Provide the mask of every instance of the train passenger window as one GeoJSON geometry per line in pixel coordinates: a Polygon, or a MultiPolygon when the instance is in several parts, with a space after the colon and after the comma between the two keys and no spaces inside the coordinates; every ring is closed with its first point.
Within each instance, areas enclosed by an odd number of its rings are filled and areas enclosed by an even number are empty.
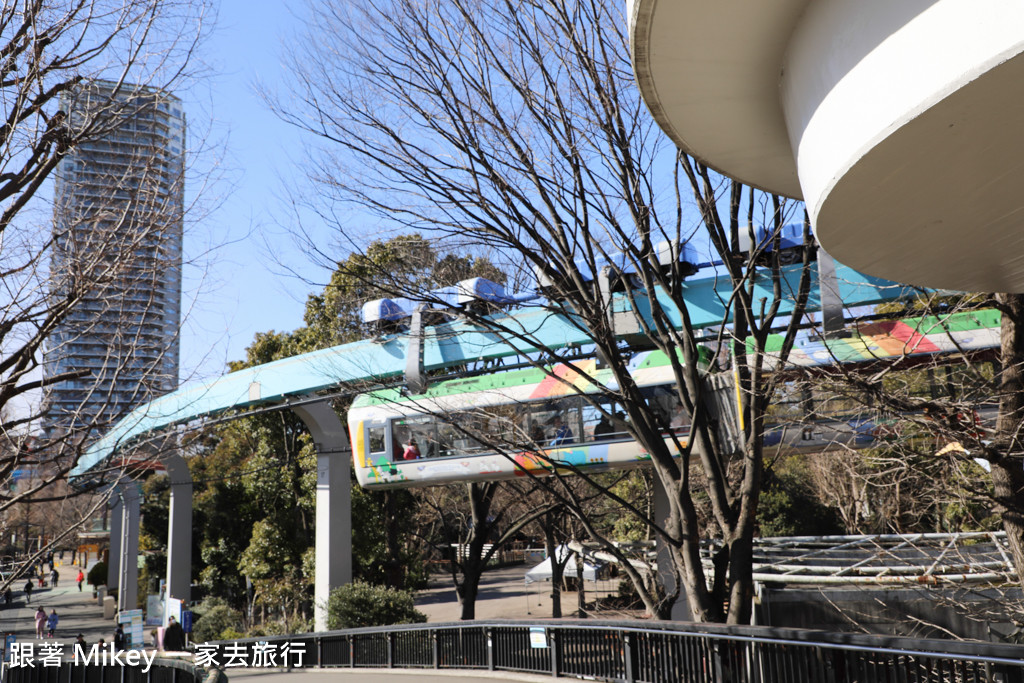
{"type": "Polygon", "coordinates": [[[630,438],[625,426],[624,414],[621,404],[613,401],[600,401],[600,410],[589,403],[584,403],[582,409],[584,441],[595,441],[618,440],[630,438]]]}
{"type": "Polygon", "coordinates": [[[453,425],[446,422],[439,422],[437,425],[437,457],[449,457],[458,455],[455,445],[456,440],[461,438],[456,429],[453,425]]]}
{"type": "Polygon", "coordinates": [[[453,441],[454,456],[475,455],[497,450],[487,443],[492,442],[488,431],[491,424],[490,416],[485,411],[469,411],[453,416],[453,425],[457,425],[453,441]],[[475,437],[479,435],[479,439],[475,437]]]}
{"type": "Polygon", "coordinates": [[[649,406],[657,415],[661,424],[666,430],[671,429],[681,431],[689,430],[690,418],[681,404],[672,386],[656,386],[654,387],[646,387],[641,390],[649,406]]]}
{"type": "Polygon", "coordinates": [[[546,402],[531,407],[529,425],[531,440],[539,447],[559,447],[582,441],[584,437],[580,400],[578,396],[546,402]]]}
{"type": "Polygon", "coordinates": [[[417,416],[392,420],[392,431],[397,443],[396,449],[393,454],[393,459],[398,460],[402,459],[405,448],[410,438],[415,439],[420,454],[418,458],[429,458],[438,457],[439,452],[437,438],[437,432],[435,420],[429,416],[417,416]]]}

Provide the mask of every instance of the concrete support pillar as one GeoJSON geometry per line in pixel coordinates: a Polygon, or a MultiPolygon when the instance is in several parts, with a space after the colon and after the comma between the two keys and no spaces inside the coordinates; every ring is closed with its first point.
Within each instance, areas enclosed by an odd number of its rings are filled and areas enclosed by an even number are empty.
{"type": "MultiPolygon", "coordinates": [[[[657,562],[659,579],[667,592],[674,590],[675,584],[675,576],[672,569],[672,562],[669,548],[660,537],[657,537],[657,562]]],[[[654,518],[659,524],[664,522],[669,515],[670,509],[667,494],[658,476],[653,476],[654,510],[654,518]]],[[[692,617],[685,592],[681,592],[679,598],[672,608],[671,619],[675,621],[692,621],[692,617]]]]}
{"type": "Polygon", "coordinates": [[[190,471],[183,457],[177,452],[162,459],[170,481],[170,499],[168,533],[168,548],[166,576],[166,584],[169,597],[181,600],[187,604],[191,599],[192,511],[193,487],[190,471]]]}
{"type": "Polygon", "coordinates": [[[350,448],[347,430],[330,404],[325,401],[292,408],[311,431],[317,452],[316,531],[316,549],[314,599],[314,626],[317,631],[327,630],[327,602],[331,590],[352,581],[351,535],[350,448]]]}
{"type": "Polygon", "coordinates": [[[119,491],[115,491],[110,500],[110,506],[109,527],[110,535],[106,584],[109,590],[117,588],[118,584],[120,564],[121,548],[122,512],[123,508],[119,491]]]}
{"type": "Polygon", "coordinates": [[[138,553],[140,513],[140,493],[138,484],[130,479],[119,486],[121,501],[121,524],[118,584],[118,611],[136,609],[138,593],[138,553]]]}

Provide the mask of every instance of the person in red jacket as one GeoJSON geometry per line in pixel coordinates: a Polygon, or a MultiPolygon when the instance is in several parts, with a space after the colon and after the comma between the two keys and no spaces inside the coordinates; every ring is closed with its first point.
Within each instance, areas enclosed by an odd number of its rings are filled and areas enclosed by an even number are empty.
{"type": "Polygon", "coordinates": [[[82,584],[85,579],[84,571],[79,570],[77,577],[77,583],[79,591],[82,591],[82,584]]]}
{"type": "Polygon", "coordinates": [[[421,454],[416,441],[414,437],[410,437],[402,455],[403,460],[414,460],[420,458],[421,454]]]}

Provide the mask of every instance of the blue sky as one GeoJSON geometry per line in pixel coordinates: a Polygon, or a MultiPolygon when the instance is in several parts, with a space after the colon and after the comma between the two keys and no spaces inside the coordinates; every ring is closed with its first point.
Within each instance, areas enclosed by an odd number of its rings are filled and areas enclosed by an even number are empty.
{"type": "MultiPolygon", "coordinates": [[[[323,279],[286,234],[287,214],[282,179],[290,182],[302,172],[292,161],[301,155],[302,135],[273,116],[255,90],[258,81],[273,89],[287,84],[281,56],[283,43],[302,29],[299,4],[266,1],[221,0],[217,22],[203,55],[212,72],[190,92],[178,93],[185,102],[191,130],[199,135],[211,124],[211,139],[222,144],[225,155],[220,164],[221,179],[205,192],[222,202],[212,213],[187,229],[185,251],[200,263],[186,272],[185,306],[194,298],[192,310],[186,314],[181,342],[182,380],[205,379],[224,373],[226,361],[241,359],[256,332],[272,330],[287,331],[301,326],[304,301],[312,287],[285,272],[292,267],[319,281],[323,279]],[[224,245],[212,253],[207,253],[208,244],[224,245]]],[[[214,161],[213,154],[199,162],[202,168],[214,161]]]]}
{"type": "MultiPolygon", "coordinates": [[[[195,300],[183,323],[181,346],[181,382],[205,380],[224,374],[226,362],[241,359],[257,331],[289,331],[301,326],[305,299],[329,276],[294,243],[288,232],[294,229],[283,183],[302,184],[301,158],[306,137],[274,116],[257,92],[257,84],[284,94],[289,80],[283,57],[284,45],[301,39],[303,2],[260,0],[220,0],[216,25],[202,54],[211,74],[191,92],[181,92],[193,131],[200,132],[212,121],[212,139],[224,144],[225,157],[219,168],[224,177],[208,192],[224,201],[213,213],[186,231],[186,256],[200,254],[198,260],[208,268],[186,270],[184,309],[188,311],[190,297],[195,300]],[[225,245],[210,256],[202,256],[209,243],[225,245]]],[[[348,256],[343,248],[332,249],[332,233],[309,216],[303,228],[313,230],[323,251],[339,259],[348,256]]]]}

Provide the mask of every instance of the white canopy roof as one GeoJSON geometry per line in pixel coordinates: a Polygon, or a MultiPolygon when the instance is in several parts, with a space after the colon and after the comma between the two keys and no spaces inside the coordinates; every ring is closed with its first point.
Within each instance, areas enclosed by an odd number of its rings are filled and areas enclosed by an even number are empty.
{"type": "MultiPolygon", "coordinates": [[[[550,556],[528,571],[525,576],[525,583],[529,584],[539,581],[550,581],[552,577],[552,559],[550,556]]],[[[554,553],[560,562],[568,555],[563,572],[564,577],[577,577],[576,555],[564,545],[559,545],[554,553]]],[[[598,581],[602,576],[605,566],[584,561],[583,566],[583,579],[589,581],[598,581]]]]}

